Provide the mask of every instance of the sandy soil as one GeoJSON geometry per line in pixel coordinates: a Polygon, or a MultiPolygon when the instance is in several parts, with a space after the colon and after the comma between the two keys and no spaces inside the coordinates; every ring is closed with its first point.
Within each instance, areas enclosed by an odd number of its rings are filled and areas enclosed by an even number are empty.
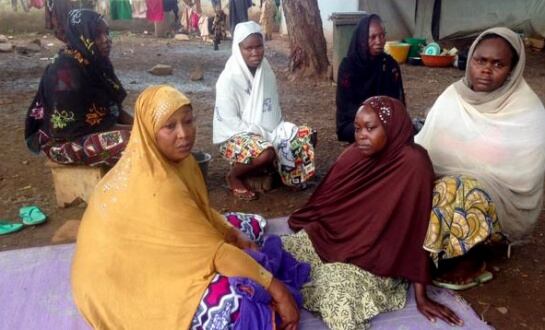
{"type": "MultiPolygon", "coordinates": [[[[196,147],[213,155],[209,170],[209,187],[212,204],[221,211],[234,210],[260,213],[267,217],[286,215],[305,202],[313,189],[296,193],[281,188],[271,191],[257,201],[245,202],[234,199],[227,191],[223,179],[227,166],[211,143],[211,122],[214,99],[214,84],[229,55],[230,43],[222,44],[220,51],[214,52],[211,45],[199,41],[181,42],[170,40],[157,40],[144,34],[115,33],[112,60],[119,76],[129,93],[124,106],[132,108],[137,94],[150,84],[170,83],[187,93],[192,99],[198,118],[198,136],[196,147]],[[174,66],[174,75],[165,77],[151,76],[146,70],[159,63],[174,66]],[[190,72],[199,64],[205,71],[204,80],[196,82],[189,81],[190,72]]],[[[16,53],[0,54],[0,149],[4,158],[0,164],[0,219],[17,219],[18,207],[29,204],[39,205],[49,216],[48,222],[40,226],[27,228],[20,232],[0,238],[0,250],[16,249],[34,246],[48,245],[54,232],[69,219],[80,219],[85,205],[60,210],[55,205],[51,174],[44,166],[44,159],[33,155],[25,149],[23,140],[24,120],[25,114],[35,92],[42,72],[51,57],[57,52],[60,45],[51,35],[33,34],[15,34],[14,43],[23,44],[39,38],[44,46],[41,52],[28,55],[20,55],[16,53]]],[[[543,214],[529,244],[513,248],[512,258],[508,260],[504,251],[496,251],[487,263],[494,273],[495,279],[489,284],[462,293],[481,317],[498,329],[545,329],[545,264],[544,223],[543,214]]],[[[267,44],[266,54],[276,71],[279,82],[281,103],[287,120],[301,124],[305,123],[319,130],[318,159],[318,178],[322,177],[345,145],[336,141],[334,133],[335,87],[331,82],[289,82],[284,69],[287,64],[287,41],[277,37],[267,44]]],[[[411,115],[423,115],[445,88],[464,74],[455,68],[435,69],[402,65],[402,71],[411,115]]],[[[529,83],[545,102],[545,53],[528,53],[526,76],[529,83]]]]}

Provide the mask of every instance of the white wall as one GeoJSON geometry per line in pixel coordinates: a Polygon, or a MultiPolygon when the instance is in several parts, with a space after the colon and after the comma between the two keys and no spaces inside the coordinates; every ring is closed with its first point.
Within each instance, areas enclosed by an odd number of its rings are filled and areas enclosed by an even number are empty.
{"type": "Polygon", "coordinates": [[[359,0],[318,0],[318,3],[324,31],[325,38],[330,43],[332,39],[333,29],[333,23],[329,18],[333,12],[353,12],[358,11],[359,5],[359,0]]]}
{"type": "MultiPolygon", "coordinates": [[[[332,38],[333,30],[333,23],[329,18],[333,12],[353,12],[358,11],[359,5],[359,0],[318,0],[318,4],[322,21],[326,41],[331,42],[332,38]]],[[[282,15],[281,34],[287,34],[287,30],[285,24],[285,20],[282,15]]]]}

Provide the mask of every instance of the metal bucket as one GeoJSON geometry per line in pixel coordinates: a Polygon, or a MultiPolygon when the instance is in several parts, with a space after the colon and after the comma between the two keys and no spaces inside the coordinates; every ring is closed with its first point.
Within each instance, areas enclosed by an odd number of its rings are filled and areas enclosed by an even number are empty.
{"type": "Polygon", "coordinates": [[[201,151],[193,151],[192,154],[195,159],[197,162],[201,170],[204,179],[206,180],[207,178],[208,168],[208,164],[211,160],[211,155],[205,152],[201,151]]]}

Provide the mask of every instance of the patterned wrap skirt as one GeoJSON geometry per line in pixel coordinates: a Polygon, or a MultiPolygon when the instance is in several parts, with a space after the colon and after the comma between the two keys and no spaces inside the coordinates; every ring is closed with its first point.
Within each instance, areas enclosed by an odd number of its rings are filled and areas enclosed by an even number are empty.
{"type": "Polygon", "coordinates": [[[429,224],[423,248],[432,253],[432,257],[436,262],[441,258],[447,259],[464,255],[474,246],[487,240],[499,238],[501,230],[496,211],[495,204],[479,182],[473,178],[461,175],[462,176],[446,176],[436,180],[433,192],[433,201],[429,224]]]}
{"type": "Polygon", "coordinates": [[[266,148],[274,148],[278,157],[289,157],[295,166],[289,166],[277,161],[275,166],[284,184],[288,186],[301,186],[315,175],[315,156],[314,149],[311,143],[312,130],[306,126],[299,126],[298,130],[295,136],[287,143],[275,146],[270,142],[264,139],[259,134],[245,132],[237,134],[219,145],[221,156],[232,164],[236,163],[249,164],[263,152],[266,148]]]}
{"type": "Polygon", "coordinates": [[[303,286],[302,291],[305,309],[318,313],[329,328],[333,330],[364,329],[369,327],[369,320],[380,313],[400,309],[405,306],[408,287],[408,282],[404,280],[377,276],[351,264],[338,262],[332,263],[323,263],[315,251],[310,239],[305,231],[302,230],[295,234],[283,236],[282,241],[285,249],[296,257],[298,261],[310,263],[311,267],[311,281],[303,286]]]}
{"type": "Polygon", "coordinates": [[[87,135],[78,140],[63,142],[54,141],[47,134],[40,130],[38,133],[38,142],[40,145],[41,152],[54,162],[66,165],[106,166],[111,167],[118,161],[126,147],[130,136],[130,131],[126,130],[118,130],[99,133],[95,133],[87,135]]]}
{"type": "MultiPolygon", "coordinates": [[[[240,305],[242,297],[230,283],[228,277],[218,274],[216,274],[204,293],[193,319],[190,330],[216,330],[233,329],[235,322],[239,319],[240,305]]],[[[225,214],[226,220],[243,233],[251,240],[260,246],[264,240],[264,231],[266,224],[266,220],[262,217],[258,215],[233,212],[225,214]]]]}

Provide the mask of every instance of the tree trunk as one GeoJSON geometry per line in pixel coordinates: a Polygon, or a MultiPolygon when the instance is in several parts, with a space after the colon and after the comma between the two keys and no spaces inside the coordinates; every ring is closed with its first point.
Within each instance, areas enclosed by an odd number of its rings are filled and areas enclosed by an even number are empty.
{"type": "Polygon", "coordinates": [[[317,2],[317,0],[283,0],[283,9],[289,35],[291,53],[290,57],[289,70],[293,78],[315,78],[326,79],[328,70],[329,62],[327,56],[327,48],[322,26],[322,22],[317,2]]]}

